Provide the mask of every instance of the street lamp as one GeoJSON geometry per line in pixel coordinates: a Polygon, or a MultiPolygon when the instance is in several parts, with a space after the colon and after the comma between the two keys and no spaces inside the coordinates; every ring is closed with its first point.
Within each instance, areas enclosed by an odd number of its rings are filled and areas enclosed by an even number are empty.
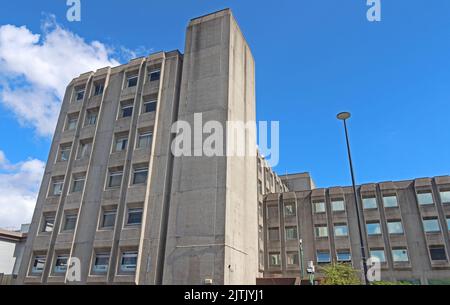
{"type": "Polygon", "coordinates": [[[337,115],[337,119],[342,120],[344,125],[346,140],[348,155],[349,162],[351,175],[354,197],[356,208],[356,213],[358,225],[360,241],[361,252],[363,267],[364,276],[364,280],[366,285],[368,284],[367,273],[367,268],[366,253],[364,244],[361,224],[360,215],[360,211],[358,201],[358,197],[357,195],[355,181],[353,167],[351,155],[347,128],[346,121],[352,115],[348,112],[342,112],[337,115]]]}
{"type": "Polygon", "coordinates": [[[303,261],[304,257],[303,246],[303,240],[301,239],[299,239],[300,260],[301,276],[300,283],[305,277],[305,273],[303,261]]]}

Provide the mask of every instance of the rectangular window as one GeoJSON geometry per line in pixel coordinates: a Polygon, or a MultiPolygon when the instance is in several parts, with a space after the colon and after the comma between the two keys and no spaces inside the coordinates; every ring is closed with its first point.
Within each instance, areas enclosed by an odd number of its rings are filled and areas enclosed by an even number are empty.
{"type": "Polygon", "coordinates": [[[315,226],[315,236],[318,238],[323,238],[328,237],[328,230],[326,225],[315,226]]]}
{"type": "Polygon", "coordinates": [[[388,196],[384,196],[383,199],[383,203],[385,208],[396,207],[398,206],[397,196],[395,195],[390,195],[388,196]]]}
{"type": "Polygon", "coordinates": [[[79,177],[74,178],[73,183],[72,189],[72,193],[79,192],[81,192],[83,189],[85,181],[85,177],[83,176],[79,177]]]}
{"type": "Polygon", "coordinates": [[[403,234],[404,232],[403,228],[402,223],[401,221],[388,221],[387,225],[388,229],[388,233],[391,234],[403,234]]]}
{"type": "Polygon", "coordinates": [[[447,226],[447,230],[450,231],[450,217],[448,217],[446,218],[447,226]]]}
{"type": "Polygon", "coordinates": [[[133,87],[137,86],[138,76],[136,75],[132,75],[127,78],[127,87],[133,87]]]}
{"type": "Polygon", "coordinates": [[[317,251],[316,255],[317,259],[317,263],[327,263],[331,262],[330,252],[328,251],[317,251]]]}
{"type": "Polygon", "coordinates": [[[55,217],[53,216],[44,216],[44,219],[42,228],[42,232],[52,232],[54,227],[55,217]]]}
{"type": "Polygon", "coordinates": [[[121,106],[120,117],[122,118],[131,117],[133,112],[133,104],[131,103],[122,103],[121,106]]]}
{"type": "Polygon", "coordinates": [[[62,194],[63,185],[64,181],[58,179],[57,181],[56,178],[53,182],[52,187],[52,195],[54,196],[58,196],[62,194]]]}
{"type": "Polygon", "coordinates": [[[343,237],[348,236],[348,226],[345,224],[335,224],[334,228],[334,232],[336,237],[343,237]]]}
{"type": "Polygon", "coordinates": [[[417,193],[417,198],[419,205],[430,205],[434,204],[434,202],[433,197],[431,192],[420,192],[422,193],[417,193]]]}
{"type": "Polygon", "coordinates": [[[446,251],[444,246],[430,246],[429,249],[431,260],[436,261],[447,261],[447,258],[446,251]]]}
{"type": "Polygon", "coordinates": [[[423,223],[424,231],[427,233],[433,233],[442,231],[440,229],[439,220],[436,218],[425,218],[427,219],[423,219],[423,223]]]}
{"type": "Polygon", "coordinates": [[[383,249],[370,249],[370,257],[374,257],[379,259],[380,262],[386,262],[386,260],[385,253],[383,249]]]}
{"type": "Polygon", "coordinates": [[[276,206],[269,206],[267,207],[268,211],[268,215],[267,215],[269,219],[277,219],[279,217],[278,212],[278,207],[276,206]]]}
{"type": "Polygon", "coordinates": [[[116,210],[104,210],[103,213],[101,223],[101,228],[109,228],[114,227],[115,223],[116,215],[116,210]]]}
{"type": "Polygon", "coordinates": [[[143,103],[143,113],[147,113],[156,111],[157,104],[157,100],[150,100],[143,103]]]}
{"type": "Polygon", "coordinates": [[[93,272],[96,273],[102,274],[107,273],[109,264],[109,260],[110,256],[109,253],[97,253],[95,257],[93,267],[93,272]]]}
{"type": "Polygon", "coordinates": [[[349,250],[338,250],[336,254],[337,256],[337,261],[340,262],[350,262],[351,260],[351,254],[349,250]]]}
{"type": "Polygon", "coordinates": [[[41,274],[43,271],[45,264],[46,260],[46,256],[40,255],[39,256],[35,256],[32,267],[32,274],[41,274]]]}
{"type": "Polygon", "coordinates": [[[115,172],[110,172],[108,179],[108,187],[111,188],[120,187],[122,179],[123,173],[122,171],[117,171],[115,172]]]}
{"type": "Polygon", "coordinates": [[[142,221],[142,217],[143,209],[141,208],[134,208],[128,210],[128,214],[127,225],[140,225],[142,221]]]}
{"type": "Polygon", "coordinates": [[[270,228],[268,229],[269,239],[271,241],[275,241],[279,240],[279,229],[277,228],[270,228]]]}
{"type": "Polygon", "coordinates": [[[78,154],[78,159],[82,159],[89,158],[91,152],[92,144],[92,139],[88,139],[90,140],[84,140],[80,141],[79,149],[78,154]]]}
{"type": "Polygon", "coordinates": [[[366,197],[368,198],[363,198],[363,208],[366,209],[377,209],[377,205],[376,198],[374,197],[366,197]]]}
{"type": "Polygon", "coordinates": [[[55,262],[54,272],[57,273],[65,273],[67,269],[68,255],[58,255],[55,262]]]}
{"type": "Polygon", "coordinates": [[[331,203],[332,211],[335,212],[345,211],[345,205],[343,200],[332,200],[331,203]]]}
{"type": "Polygon", "coordinates": [[[114,152],[118,152],[126,150],[128,142],[128,135],[116,135],[115,137],[114,152]]]}
{"type": "Polygon", "coordinates": [[[142,167],[144,168],[135,168],[133,174],[133,184],[142,184],[146,183],[148,174],[148,168],[146,167],[142,167]]]}
{"type": "Polygon", "coordinates": [[[152,132],[143,132],[138,134],[138,140],[137,147],[138,149],[147,148],[151,147],[152,141],[152,132]]]}
{"type": "Polygon", "coordinates": [[[446,203],[450,203],[450,190],[445,190],[447,191],[440,191],[440,195],[441,201],[443,204],[446,203]]]}
{"type": "Polygon", "coordinates": [[[299,256],[298,252],[287,252],[286,257],[287,261],[287,265],[291,266],[295,266],[299,265],[299,256]]]}
{"type": "Polygon", "coordinates": [[[85,90],[84,89],[80,89],[76,91],[76,99],[77,101],[81,101],[84,97],[85,90]]]}
{"type": "Polygon", "coordinates": [[[407,249],[405,248],[399,248],[397,249],[393,249],[392,252],[393,261],[396,262],[407,262],[409,261],[407,249]]]}
{"type": "Polygon", "coordinates": [[[280,253],[270,253],[269,256],[269,262],[270,266],[280,266],[281,264],[280,253]]]}
{"type": "Polygon", "coordinates": [[[319,202],[314,202],[313,205],[314,205],[314,209],[315,213],[325,213],[326,211],[325,202],[321,201],[317,201],[319,202]]]}
{"type": "Polygon", "coordinates": [[[120,267],[120,271],[125,272],[133,272],[136,270],[137,262],[137,255],[138,255],[137,251],[131,251],[127,252],[123,252],[122,254],[120,267]]]}
{"type": "Polygon", "coordinates": [[[367,230],[367,234],[370,236],[375,235],[381,235],[381,227],[379,222],[373,222],[371,223],[367,223],[366,226],[367,230]]]}
{"type": "Polygon", "coordinates": [[[78,116],[74,115],[69,115],[67,121],[67,123],[66,130],[71,131],[71,130],[75,130],[77,125],[78,120],[78,116]]]}
{"type": "Polygon", "coordinates": [[[85,122],[85,126],[94,126],[96,123],[98,114],[98,110],[96,109],[90,109],[92,110],[87,110],[86,115],[85,122]]]}
{"type": "Polygon", "coordinates": [[[71,148],[71,144],[64,144],[60,146],[59,156],[58,157],[58,161],[67,161],[69,159],[71,148]]]}
{"type": "Polygon", "coordinates": [[[297,227],[287,227],[285,228],[286,240],[297,240],[297,227]]]}
{"type": "Polygon", "coordinates": [[[160,75],[161,73],[160,69],[156,69],[149,72],[149,74],[148,79],[149,77],[149,81],[156,81],[160,79],[160,75]]]}
{"type": "Polygon", "coordinates": [[[292,202],[290,203],[285,203],[285,208],[284,210],[285,216],[295,216],[296,214],[295,205],[296,204],[292,202]]]}
{"type": "Polygon", "coordinates": [[[104,88],[104,84],[102,83],[98,83],[96,84],[95,85],[94,92],[94,96],[97,96],[103,94],[104,88]]]}
{"type": "Polygon", "coordinates": [[[77,219],[77,215],[75,214],[68,214],[65,216],[64,227],[63,231],[73,231],[75,228],[77,219]]]}

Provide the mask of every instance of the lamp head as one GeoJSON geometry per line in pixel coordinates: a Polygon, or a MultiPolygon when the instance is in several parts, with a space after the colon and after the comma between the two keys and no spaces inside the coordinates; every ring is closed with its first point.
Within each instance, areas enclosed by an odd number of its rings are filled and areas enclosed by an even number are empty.
{"type": "Polygon", "coordinates": [[[351,117],[351,114],[348,112],[342,112],[337,115],[337,119],[341,120],[345,120],[351,117]]]}

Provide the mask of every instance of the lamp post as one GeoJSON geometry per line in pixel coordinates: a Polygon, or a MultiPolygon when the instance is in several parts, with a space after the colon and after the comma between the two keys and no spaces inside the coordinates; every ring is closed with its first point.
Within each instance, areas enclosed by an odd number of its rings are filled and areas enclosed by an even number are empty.
{"type": "Polygon", "coordinates": [[[300,283],[301,283],[305,276],[305,270],[303,261],[304,257],[303,248],[303,243],[302,239],[299,239],[300,260],[301,276],[300,283]]]}
{"type": "Polygon", "coordinates": [[[367,286],[368,283],[367,272],[367,268],[366,253],[363,238],[360,215],[360,210],[358,202],[358,198],[356,190],[355,180],[352,161],[350,147],[346,121],[352,115],[348,112],[342,112],[337,115],[337,119],[342,120],[344,125],[345,134],[348,154],[349,163],[351,175],[353,191],[356,209],[356,213],[358,225],[360,242],[362,261],[363,265],[364,281],[367,286]]]}

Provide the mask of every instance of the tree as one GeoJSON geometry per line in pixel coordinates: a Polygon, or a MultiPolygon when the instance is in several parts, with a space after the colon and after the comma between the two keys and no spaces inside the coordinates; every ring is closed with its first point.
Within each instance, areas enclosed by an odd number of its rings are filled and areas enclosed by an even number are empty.
{"type": "Polygon", "coordinates": [[[359,271],[355,270],[350,264],[338,263],[332,263],[332,264],[322,267],[322,272],[325,274],[324,279],[320,284],[327,285],[361,285],[361,280],[359,276],[359,271]]]}
{"type": "Polygon", "coordinates": [[[391,285],[413,285],[412,283],[405,281],[374,281],[376,282],[372,282],[371,285],[386,285],[384,286],[391,285]]]}

